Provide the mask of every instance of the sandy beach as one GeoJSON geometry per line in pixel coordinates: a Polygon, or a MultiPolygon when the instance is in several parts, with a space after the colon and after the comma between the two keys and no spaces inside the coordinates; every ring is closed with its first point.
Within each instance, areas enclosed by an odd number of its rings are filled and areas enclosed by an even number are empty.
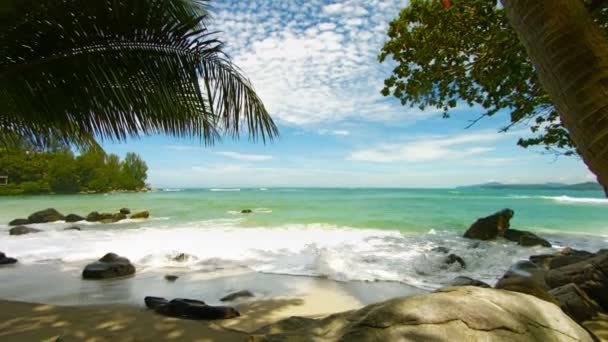
{"type": "Polygon", "coordinates": [[[143,270],[131,277],[100,281],[88,281],[80,279],[81,264],[33,264],[6,267],[2,269],[0,285],[1,298],[0,305],[0,341],[54,341],[58,336],[63,341],[145,341],[149,340],[194,341],[223,341],[242,340],[250,333],[266,325],[291,316],[319,317],[338,312],[357,309],[365,305],[395,297],[426,292],[400,283],[382,282],[341,282],[320,278],[279,275],[240,271],[201,273],[192,272],[182,273],[178,270],[143,270]],[[240,311],[241,317],[227,320],[206,322],[174,319],[161,316],[144,308],[144,296],[160,296],[168,298],[189,298],[203,300],[211,305],[232,305],[240,311]],[[246,289],[255,293],[254,298],[221,303],[219,299],[228,293],[246,289]],[[167,272],[181,276],[174,282],[168,282],[163,278],[167,272]]]}

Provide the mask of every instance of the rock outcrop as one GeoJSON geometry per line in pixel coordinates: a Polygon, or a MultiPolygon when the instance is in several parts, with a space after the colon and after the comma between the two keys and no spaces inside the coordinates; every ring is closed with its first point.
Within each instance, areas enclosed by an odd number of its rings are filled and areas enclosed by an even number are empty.
{"type": "Polygon", "coordinates": [[[491,286],[490,285],[486,283],[469,277],[463,276],[458,276],[451,281],[450,285],[453,286],[476,286],[484,288],[491,288],[491,286]]]}
{"type": "Polygon", "coordinates": [[[130,275],[135,273],[135,268],[127,258],[119,256],[114,253],[108,253],[96,262],[87,265],[82,272],[82,279],[104,279],[125,276],[130,275]]]}
{"type": "Polygon", "coordinates": [[[503,209],[503,210],[489,216],[477,220],[465,233],[463,237],[471,239],[486,240],[491,240],[502,237],[508,240],[516,242],[522,246],[529,247],[536,246],[551,247],[551,244],[546,240],[531,232],[513,229],[510,229],[510,219],[514,216],[514,211],[510,209],[503,209]]]}
{"type": "Polygon", "coordinates": [[[8,257],[2,252],[0,252],[0,265],[4,265],[13,264],[17,263],[17,259],[9,257],[8,257]]]}
{"type": "Polygon", "coordinates": [[[8,223],[9,226],[15,226],[26,225],[30,223],[28,219],[22,218],[18,218],[13,220],[8,223]]]}
{"type": "Polygon", "coordinates": [[[91,222],[110,223],[114,223],[125,219],[128,217],[124,214],[120,213],[100,213],[95,211],[90,213],[89,213],[86,218],[87,221],[91,222]]]}
{"type": "Polygon", "coordinates": [[[47,208],[49,209],[42,210],[31,214],[28,218],[29,223],[46,223],[51,222],[60,221],[66,218],[54,208],[47,208]]]}
{"type": "Polygon", "coordinates": [[[480,219],[473,223],[463,236],[466,238],[484,240],[491,240],[504,235],[504,232],[510,227],[510,219],[514,216],[514,211],[510,209],[504,209],[494,214],[480,219]]]}
{"type": "Polygon", "coordinates": [[[197,300],[179,298],[169,301],[161,297],[145,297],[144,301],[147,307],[154,310],[158,313],[167,316],[172,317],[192,319],[203,320],[211,320],[235,318],[240,316],[240,313],[235,309],[231,307],[219,306],[208,306],[205,302],[197,300]]]}
{"type": "Polygon", "coordinates": [[[119,211],[121,214],[128,215],[132,212],[131,211],[129,208],[121,208],[119,211]]]}
{"type": "Polygon", "coordinates": [[[552,288],[560,287],[571,283],[575,284],[589,296],[593,300],[599,304],[604,310],[608,310],[608,251],[602,250],[592,257],[582,261],[557,268],[547,271],[545,278],[547,284],[552,288]]]}
{"type": "Polygon", "coordinates": [[[42,230],[25,226],[18,226],[13,228],[12,227],[9,231],[9,234],[12,235],[22,235],[32,233],[37,233],[42,232],[42,230]]]}
{"type": "Polygon", "coordinates": [[[80,221],[84,221],[85,219],[85,218],[76,214],[71,213],[66,216],[65,217],[65,221],[69,223],[79,222],[80,221]]]}
{"type": "Polygon", "coordinates": [[[542,268],[548,270],[557,268],[565,266],[592,258],[595,254],[585,251],[568,248],[565,248],[559,252],[552,254],[533,255],[528,259],[542,268]]]}
{"type": "Polygon", "coordinates": [[[558,300],[563,311],[569,315],[578,322],[582,322],[597,315],[601,310],[597,304],[587,296],[588,295],[575,284],[570,283],[551,290],[549,293],[558,300]]]}
{"type": "Polygon", "coordinates": [[[141,211],[143,212],[138,212],[131,215],[130,218],[133,219],[145,219],[149,218],[150,215],[148,211],[141,211]]]}
{"type": "Polygon", "coordinates": [[[369,305],[359,310],[335,314],[322,319],[294,317],[272,324],[255,332],[248,341],[593,341],[591,335],[564,313],[558,306],[531,296],[514,292],[473,287],[450,287],[431,294],[391,299],[385,302],[369,305]]]}
{"type": "Polygon", "coordinates": [[[224,302],[225,301],[232,301],[236,300],[240,298],[249,298],[254,297],[253,293],[247,290],[244,290],[236,292],[227,295],[221,298],[220,301],[224,302]]]}

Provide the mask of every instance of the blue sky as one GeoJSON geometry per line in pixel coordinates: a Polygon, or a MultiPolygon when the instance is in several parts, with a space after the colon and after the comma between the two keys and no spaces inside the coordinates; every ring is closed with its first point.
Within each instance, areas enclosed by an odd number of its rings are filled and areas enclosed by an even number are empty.
{"type": "Polygon", "coordinates": [[[123,156],[128,151],[138,152],[149,165],[148,182],[154,187],[266,187],[289,186],[390,187],[447,187],[491,181],[512,182],[580,182],[594,179],[581,161],[574,158],[559,158],[516,146],[517,139],[530,133],[525,126],[516,127],[509,133],[497,133],[508,121],[508,115],[503,113],[482,121],[471,128],[465,129],[469,121],[481,113],[478,109],[459,106],[450,119],[442,119],[441,112],[404,107],[395,99],[380,96],[383,80],[390,74],[391,64],[378,64],[376,58],[384,41],[387,25],[408,1],[369,0],[365,1],[269,1],[219,1],[215,3],[213,28],[222,31],[221,38],[226,44],[226,51],[250,79],[280,128],[281,137],[271,144],[253,143],[243,136],[238,142],[228,138],[212,147],[205,147],[195,141],[160,136],[146,137],[123,144],[104,143],[105,151],[123,156]]]}

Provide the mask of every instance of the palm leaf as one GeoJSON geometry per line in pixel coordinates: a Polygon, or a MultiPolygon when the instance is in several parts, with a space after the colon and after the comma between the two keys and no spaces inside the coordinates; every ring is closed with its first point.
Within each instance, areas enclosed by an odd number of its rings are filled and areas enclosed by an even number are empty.
{"type": "Polygon", "coordinates": [[[183,137],[200,137],[204,143],[212,143],[224,133],[234,137],[246,131],[252,139],[272,139],[278,135],[278,130],[250,83],[222,51],[222,44],[205,24],[208,19],[206,0],[6,0],[0,11],[0,40],[2,47],[0,54],[0,141],[7,141],[11,135],[29,136],[39,143],[54,139],[76,140],[94,136],[102,139],[123,140],[129,136],[160,133],[183,137]]]}

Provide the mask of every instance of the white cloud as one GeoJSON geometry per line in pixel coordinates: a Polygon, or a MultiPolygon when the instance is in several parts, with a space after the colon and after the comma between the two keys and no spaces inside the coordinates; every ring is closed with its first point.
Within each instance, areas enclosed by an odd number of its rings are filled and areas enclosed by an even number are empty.
{"type": "Polygon", "coordinates": [[[253,6],[244,11],[234,5],[222,5],[216,15],[216,22],[221,24],[222,38],[227,44],[227,52],[231,54],[235,62],[251,80],[274,119],[294,125],[311,125],[352,120],[384,122],[398,119],[402,122],[419,120],[437,114],[437,110],[420,113],[417,109],[404,108],[396,100],[384,98],[380,93],[384,79],[390,75],[392,66],[379,64],[376,58],[386,37],[386,29],[390,20],[397,16],[401,8],[408,3],[404,0],[399,0],[386,5],[380,0],[365,1],[343,0],[330,4],[317,0],[307,1],[303,3],[289,2],[285,3],[257,0],[253,6]]]}
{"type": "MultiPolygon", "coordinates": [[[[379,162],[387,163],[390,162],[424,162],[440,160],[459,159],[475,155],[480,155],[494,150],[493,146],[487,145],[507,136],[506,134],[493,132],[482,132],[480,133],[469,134],[450,137],[442,136],[437,136],[421,137],[415,140],[402,143],[382,144],[372,148],[358,150],[351,153],[349,159],[358,161],[379,162]]],[[[490,164],[493,161],[488,158],[490,164]]]]}
{"type": "Polygon", "coordinates": [[[270,155],[260,154],[246,154],[230,151],[219,151],[214,153],[230,158],[238,160],[256,162],[266,161],[273,160],[274,156],[270,155]]]}
{"type": "Polygon", "coordinates": [[[346,136],[350,135],[350,131],[346,130],[332,130],[322,129],[317,132],[321,135],[327,135],[342,136],[346,136]]]}

